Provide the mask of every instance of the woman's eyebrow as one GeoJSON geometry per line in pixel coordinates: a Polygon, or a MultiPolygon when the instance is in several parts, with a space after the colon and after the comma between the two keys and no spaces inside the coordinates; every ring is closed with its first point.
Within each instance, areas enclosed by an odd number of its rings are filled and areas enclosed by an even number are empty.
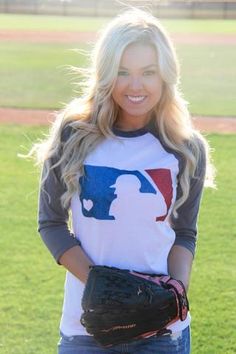
{"type": "MultiPolygon", "coordinates": [[[[143,70],[153,67],[157,67],[157,64],[152,64],[148,65],[144,67],[140,68],[143,70]]],[[[119,67],[120,69],[129,70],[128,68],[122,66],[119,67]]]]}

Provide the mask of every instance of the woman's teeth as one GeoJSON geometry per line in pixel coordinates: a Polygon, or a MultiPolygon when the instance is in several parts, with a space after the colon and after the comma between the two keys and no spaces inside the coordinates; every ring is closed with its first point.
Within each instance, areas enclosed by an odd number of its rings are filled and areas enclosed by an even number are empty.
{"type": "Polygon", "coordinates": [[[128,96],[130,95],[127,96],[130,101],[136,103],[136,102],[140,102],[144,100],[146,96],[128,96]]]}

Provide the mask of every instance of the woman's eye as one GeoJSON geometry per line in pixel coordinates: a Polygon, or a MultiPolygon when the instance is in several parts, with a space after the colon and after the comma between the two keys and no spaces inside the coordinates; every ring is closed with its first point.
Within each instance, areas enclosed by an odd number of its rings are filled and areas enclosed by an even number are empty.
{"type": "Polygon", "coordinates": [[[128,74],[128,72],[126,71],[118,71],[118,75],[121,76],[127,76],[128,74]]]}

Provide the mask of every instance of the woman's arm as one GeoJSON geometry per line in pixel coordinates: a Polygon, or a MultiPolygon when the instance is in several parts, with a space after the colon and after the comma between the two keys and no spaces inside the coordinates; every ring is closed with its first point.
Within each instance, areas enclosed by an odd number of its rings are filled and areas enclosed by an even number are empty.
{"type": "Polygon", "coordinates": [[[186,248],[181,246],[175,245],[174,245],[171,250],[168,257],[168,274],[172,277],[183,282],[184,285],[187,293],[189,287],[191,271],[192,267],[193,258],[193,254],[186,248]]]}
{"type": "Polygon", "coordinates": [[[62,185],[56,177],[54,170],[50,171],[46,181],[45,180],[44,187],[40,189],[39,206],[39,216],[38,220],[39,224],[38,230],[45,244],[59,265],[62,265],[83,282],[85,282],[89,271],[89,267],[92,263],[83,250],[80,243],[69,230],[68,223],[68,211],[63,208],[60,201],[60,197],[64,191],[63,190],[62,185]]]}
{"type": "MultiPolygon", "coordinates": [[[[61,203],[61,196],[65,191],[65,187],[61,181],[60,176],[60,168],[54,168],[49,170],[46,178],[40,187],[38,217],[38,230],[40,233],[42,239],[50,252],[58,264],[62,265],[83,282],[85,282],[89,271],[89,267],[92,263],[81,247],[80,241],[72,234],[68,226],[69,215],[67,209],[64,209],[61,203]]],[[[44,178],[46,172],[57,160],[56,158],[52,158],[44,162],[42,174],[42,178],[44,178]]]]}
{"type": "Polygon", "coordinates": [[[59,259],[59,263],[62,265],[75,276],[83,282],[85,283],[87,280],[90,265],[92,265],[91,261],[85,253],[80,246],[74,246],[65,252],[59,259]]]}
{"type": "MultiPolygon", "coordinates": [[[[190,182],[190,191],[187,200],[177,209],[178,217],[171,216],[171,224],[176,236],[174,244],[169,252],[168,263],[169,274],[174,278],[181,280],[184,284],[187,290],[189,286],[192,264],[195,252],[197,237],[197,224],[199,211],[205,178],[206,164],[206,156],[204,146],[200,143],[200,148],[201,152],[196,171],[190,182]]],[[[182,195],[182,191],[180,185],[178,185],[177,192],[177,199],[182,195]]]]}

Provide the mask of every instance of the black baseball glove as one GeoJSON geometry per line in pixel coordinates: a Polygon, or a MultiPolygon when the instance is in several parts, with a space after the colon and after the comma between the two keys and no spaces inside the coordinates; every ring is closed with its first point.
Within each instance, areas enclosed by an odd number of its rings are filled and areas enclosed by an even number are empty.
{"type": "Polygon", "coordinates": [[[88,278],[83,295],[82,302],[83,313],[81,317],[81,323],[86,329],[89,334],[93,335],[96,341],[103,346],[110,346],[127,342],[131,340],[144,338],[164,333],[167,326],[179,319],[183,321],[186,317],[189,308],[186,293],[183,284],[169,276],[159,275],[149,275],[141,273],[104,266],[92,266],[88,278]]]}

